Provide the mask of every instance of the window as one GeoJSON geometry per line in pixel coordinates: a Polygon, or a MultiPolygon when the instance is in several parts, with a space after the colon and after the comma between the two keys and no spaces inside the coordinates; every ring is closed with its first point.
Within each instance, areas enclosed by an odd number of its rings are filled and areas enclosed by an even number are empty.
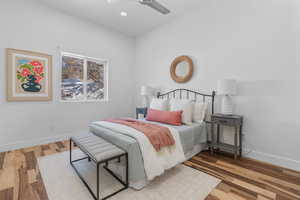
{"type": "Polygon", "coordinates": [[[61,101],[72,101],[76,102],[81,101],[100,101],[107,100],[107,61],[99,59],[92,58],[63,52],[61,65],[62,69],[61,86],[61,101]]]}

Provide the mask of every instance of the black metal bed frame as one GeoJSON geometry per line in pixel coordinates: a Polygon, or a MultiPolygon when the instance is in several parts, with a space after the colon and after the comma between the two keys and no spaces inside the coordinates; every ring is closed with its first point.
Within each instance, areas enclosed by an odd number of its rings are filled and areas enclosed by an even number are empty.
{"type": "Polygon", "coordinates": [[[176,98],[179,92],[179,97],[181,100],[184,96],[188,99],[192,99],[191,98],[195,101],[197,101],[199,96],[201,96],[203,102],[206,102],[206,98],[211,98],[211,111],[213,115],[214,113],[214,104],[216,92],[214,91],[210,94],[206,94],[194,91],[187,89],[177,89],[170,91],[163,94],[159,93],[157,94],[157,98],[168,98],[168,99],[172,97],[172,98],[176,98]]]}
{"type": "Polygon", "coordinates": [[[100,200],[100,194],[99,196],[100,188],[99,173],[100,165],[104,163],[106,165],[102,167],[107,170],[117,181],[121,183],[124,187],[113,193],[102,198],[101,200],[105,200],[128,188],[129,186],[129,179],[128,158],[128,154],[127,152],[123,154],[98,162],[91,156],[90,156],[88,152],[82,150],[86,155],[88,157],[81,158],[76,160],[72,160],[72,141],[75,145],[76,144],[71,138],[70,141],[70,163],[81,180],[87,188],[90,193],[95,200],[100,200]],[[92,161],[96,164],[97,168],[97,194],[95,195],[91,188],[77,169],[73,163],[79,161],[84,160],[88,158],[88,161],[92,161]],[[121,157],[122,157],[125,156],[126,160],[126,178],[125,182],[122,180],[117,176],[107,167],[109,161],[116,159],[120,162],[121,157]]]}

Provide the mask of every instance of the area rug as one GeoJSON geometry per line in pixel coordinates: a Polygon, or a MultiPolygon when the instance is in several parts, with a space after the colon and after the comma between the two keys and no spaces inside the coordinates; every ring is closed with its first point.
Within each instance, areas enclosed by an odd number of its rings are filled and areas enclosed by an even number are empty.
{"type": "MultiPolygon", "coordinates": [[[[209,175],[186,166],[182,165],[178,165],[161,176],[155,179],[143,189],[139,191],[132,189],[128,189],[110,198],[112,200],[164,200],[168,199],[177,200],[204,200],[207,196],[220,182],[220,180],[209,175]]],[[[69,163],[69,152],[64,152],[39,158],[38,161],[42,177],[48,194],[49,200],[93,200],[93,198],[79,178],[69,163]]],[[[100,183],[101,191],[100,196],[104,196],[117,190],[123,186],[113,178],[106,170],[101,167],[101,172],[100,183]]],[[[95,165],[91,162],[84,160],[76,164],[77,167],[92,188],[95,192],[96,178],[96,170],[95,165]]],[[[75,150],[74,153],[74,159],[84,156],[81,151],[75,150]]]]}

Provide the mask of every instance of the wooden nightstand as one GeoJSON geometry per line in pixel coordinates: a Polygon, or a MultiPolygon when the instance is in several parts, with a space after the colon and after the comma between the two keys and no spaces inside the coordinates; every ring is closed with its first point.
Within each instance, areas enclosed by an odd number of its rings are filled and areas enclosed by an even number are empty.
{"type": "Polygon", "coordinates": [[[237,155],[242,156],[242,135],[243,117],[239,115],[229,115],[217,114],[213,114],[211,117],[211,138],[212,140],[210,145],[211,149],[211,153],[214,153],[214,149],[217,149],[234,153],[234,158],[237,159],[237,155]],[[227,126],[234,127],[234,145],[227,144],[223,143],[220,142],[220,126],[227,126]],[[214,131],[215,129],[215,125],[217,125],[217,137],[215,141],[215,138],[214,131]],[[239,143],[238,141],[239,138],[239,143]]]}
{"type": "Polygon", "coordinates": [[[139,114],[142,114],[144,117],[145,119],[147,115],[147,108],[145,107],[143,108],[136,108],[136,119],[140,118],[139,117],[139,114]]]}

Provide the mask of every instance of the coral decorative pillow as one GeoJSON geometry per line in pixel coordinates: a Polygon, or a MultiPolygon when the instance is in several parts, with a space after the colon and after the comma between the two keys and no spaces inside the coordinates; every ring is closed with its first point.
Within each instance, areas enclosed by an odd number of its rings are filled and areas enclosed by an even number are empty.
{"type": "Polygon", "coordinates": [[[146,120],[151,121],[160,122],[173,125],[178,126],[182,125],[181,118],[182,112],[184,111],[164,111],[152,109],[149,109],[147,115],[146,120]]]}

